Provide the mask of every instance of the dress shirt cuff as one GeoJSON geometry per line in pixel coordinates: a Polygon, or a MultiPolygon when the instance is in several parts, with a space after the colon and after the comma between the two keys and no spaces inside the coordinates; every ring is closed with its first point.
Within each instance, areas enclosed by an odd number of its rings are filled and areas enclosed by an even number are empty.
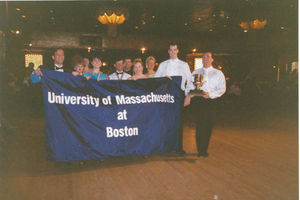
{"type": "Polygon", "coordinates": [[[216,97],[215,93],[214,92],[210,92],[209,95],[210,100],[211,99],[215,99],[216,97]]]}
{"type": "Polygon", "coordinates": [[[187,85],[185,91],[185,96],[188,96],[188,94],[190,91],[195,89],[196,88],[192,83],[191,85],[187,85]]]}

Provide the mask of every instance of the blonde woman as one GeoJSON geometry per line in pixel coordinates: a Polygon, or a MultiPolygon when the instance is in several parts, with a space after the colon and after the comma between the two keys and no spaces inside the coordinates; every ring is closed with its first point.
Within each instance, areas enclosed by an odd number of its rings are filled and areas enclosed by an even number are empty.
{"type": "Polygon", "coordinates": [[[148,78],[148,76],[144,75],[143,72],[143,68],[144,68],[142,60],[139,58],[138,58],[134,60],[133,65],[133,69],[134,75],[128,78],[128,80],[134,80],[148,78]]]}
{"type": "Polygon", "coordinates": [[[156,71],[154,71],[155,64],[156,60],[153,56],[149,56],[146,60],[146,64],[147,72],[145,75],[149,77],[150,78],[151,78],[155,75],[156,71]]]}

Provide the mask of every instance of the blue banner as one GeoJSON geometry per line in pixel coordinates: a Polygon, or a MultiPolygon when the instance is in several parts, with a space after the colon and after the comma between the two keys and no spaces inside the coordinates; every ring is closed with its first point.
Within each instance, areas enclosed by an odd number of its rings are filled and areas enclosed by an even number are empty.
{"type": "Polygon", "coordinates": [[[42,82],[44,103],[45,121],[46,147],[47,160],[59,161],[61,162],[68,161],[91,160],[107,158],[117,156],[134,156],[155,154],[162,153],[178,149],[178,143],[180,119],[181,77],[163,78],[141,79],[136,81],[130,80],[87,80],[83,77],[70,74],[46,70],[42,70],[42,82]]]}

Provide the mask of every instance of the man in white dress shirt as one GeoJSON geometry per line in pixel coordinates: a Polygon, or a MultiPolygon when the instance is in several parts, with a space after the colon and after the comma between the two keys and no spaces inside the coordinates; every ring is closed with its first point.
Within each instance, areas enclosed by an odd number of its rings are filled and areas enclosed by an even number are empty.
{"type": "MultiPolygon", "coordinates": [[[[224,74],[219,70],[212,67],[212,62],[214,61],[213,56],[211,52],[205,52],[202,57],[203,67],[194,71],[191,75],[200,74],[204,74],[203,79],[204,85],[200,87],[203,91],[203,96],[194,98],[193,103],[195,103],[196,113],[196,119],[197,123],[196,130],[196,140],[198,153],[198,157],[208,157],[207,151],[212,131],[216,116],[218,98],[224,94],[226,90],[226,83],[224,74]]],[[[194,95],[188,95],[185,100],[184,105],[185,106],[189,105],[193,96],[194,95]]],[[[190,92],[188,88],[186,92],[190,92]]]]}
{"type": "Polygon", "coordinates": [[[110,80],[127,80],[130,76],[131,78],[131,75],[127,73],[126,74],[123,70],[124,68],[124,64],[122,59],[117,59],[117,60],[114,65],[115,69],[116,67],[116,72],[115,72],[110,75],[109,76],[110,80]]]}
{"type": "Polygon", "coordinates": [[[183,61],[178,59],[178,55],[179,51],[177,43],[170,43],[168,51],[170,58],[170,59],[165,61],[160,64],[156,73],[153,77],[161,77],[182,76],[182,80],[181,87],[182,91],[181,98],[181,103],[180,126],[179,144],[177,152],[178,154],[182,155],[186,154],[182,147],[182,143],[183,123],[183,119],[182,115],[183,105],[184,99],[187,94],[188,93],[185,93],[186,88],[191,89],[193,88],[191,72],[189,67],[187,63],[183,61]],[[187,87],[185,84],[187,80],[187,87]]]}

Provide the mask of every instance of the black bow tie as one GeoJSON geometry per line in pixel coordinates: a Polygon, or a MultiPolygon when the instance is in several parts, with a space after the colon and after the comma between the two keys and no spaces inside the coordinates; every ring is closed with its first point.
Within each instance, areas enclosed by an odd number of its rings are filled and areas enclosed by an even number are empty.
{"type": "Polygon", "coordinates": [[[62,67],[53,66],[55,67],[55,70],[64,69],[62,65],[62,67]]]}
{"type": "Polygon", "coordinates": [[[117,72],[116,71],[117,75],[123,74],[123,72],[117,72]]]}

